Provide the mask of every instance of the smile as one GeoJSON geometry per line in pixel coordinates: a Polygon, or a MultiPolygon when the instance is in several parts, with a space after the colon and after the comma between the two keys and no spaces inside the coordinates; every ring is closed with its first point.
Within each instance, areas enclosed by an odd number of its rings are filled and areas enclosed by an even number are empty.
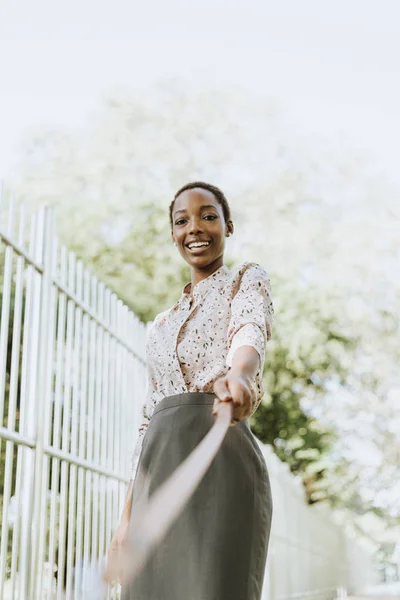
{"type": "Polygon", "coordinates": [[[208,247],[210,244],[210,242],[192,242],[187,246],[189,250],[194,251],[198,251],[208,247]]]}

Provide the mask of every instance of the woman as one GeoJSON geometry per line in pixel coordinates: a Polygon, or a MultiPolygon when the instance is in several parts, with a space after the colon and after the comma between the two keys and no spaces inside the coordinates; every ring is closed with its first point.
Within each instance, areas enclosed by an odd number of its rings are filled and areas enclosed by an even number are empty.
{"type": "Polygon", "coordinates": [[[136,580],[123,586],[122,599],[127,600],[259,600],[261,596],[272,511],[270,488],[265,461],[248,424],[248,419],[260,403],[263,394],[262,377],[266,341],[270,338],[273,313],[268,274],[258,264],[246,263],[231,272],[224,264],[225,239],[234,233],[228,201],[218,188],[200,181],[185,186],[178,191],[170,207],[171,237],[190,269],[192,281],[186,285],[178,302],[170,309],[158,315],[149,331],[147,347],[149,387],[137,443],[133,454],[130,486],[119,526],[110,547],[110,553],[125,543],[131,514],[143,491],[140,481],[146,480],[149,495],[165,481],[204,437],[213,424],[215,409],[219,402],[233,401],[233,420],[218,454],[192,497],[136,580]]]}

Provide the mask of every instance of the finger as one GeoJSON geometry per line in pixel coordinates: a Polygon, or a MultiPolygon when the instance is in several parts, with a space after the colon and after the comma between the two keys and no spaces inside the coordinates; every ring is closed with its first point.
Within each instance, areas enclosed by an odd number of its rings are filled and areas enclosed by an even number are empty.
{"type": "Polygon", "coordinates": [[[218,397],[216,397],[214,401],[212,411],[212,415],[215,416],[217,415],[217,408],[220,403],[220,401],[218,397]]]}
{"type": "Polygon", "coordinates": [[[241,420],[245,419],[249,417],[251,413],[251,405],[250,401],[246,400],[243,404],[233,404],[232,418],[234,419],[241,420]]]}
{"type": "Polygon", "coordinates": [[[224,402],[226,401],[230,401],[231,399],[231,393],[228,386],[228,382],[226,378],[225,377],[217,380],[214,384],[214,392],[219,399],[219,400],[224,402]]]}
{"type": "Polygon", "coordinates": [[[242,384],[238,381],[234,380],[230,382],[230,389],[232,401],[235,406],[243,406],[245,403],[246,396],[245,391],[242,384]]]}
{"type": "Polygon", "coordinates": [[[223,401],[221,400],[217,397],[214,401],[212,412],[213,417],[214,416],[217,416],[219,412],[219,407],[223,404],[225,404],[229,401],[223,401]]]}
{"type": "Polygon", "coordinates": [[[246,404],[244,405],[233,405],[233,413],[232,417],[235,419],[239,419],[240,420],[245,419],[249,417],[251,413],[251,407],[246,404]]]}
{"type": "Polygon", "coordinates": [[[238,406],[233,405],[232,418],[234,420],[240,421],[241,420],[245,418],[246,418],[246,413],[243,406],[242,405],[238,406]]]}

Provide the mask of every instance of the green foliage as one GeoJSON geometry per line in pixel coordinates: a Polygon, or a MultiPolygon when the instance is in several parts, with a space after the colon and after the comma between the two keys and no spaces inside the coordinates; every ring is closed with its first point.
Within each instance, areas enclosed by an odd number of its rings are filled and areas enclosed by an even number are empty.
{"type": "MultiPolygon", "coordinates": [[[[83,143],[57,132],[41,135],[32,141],[27,153],[24,179],[19,188],[19,196],[36,205],[49,201],[57,207],[58,227],[63,241],[144,321],[152,320],[156,314],[172,305],[180,295],[183,286],[190,278],[189,270],[172,244],[167,210],[174,189],[191,179],[210,177],[203,165],[212,164],[214,172],[223,176],[225,166],[234,161],[244,164],[254,144],[255,128],[239,125],[248,122],[249,108],[230,94],[219,93],[217,103],[214,95],[204,94],[189,98],[188,93],[166,85],[156,90],[154,96],[157,101],[144,104],[139,97],[128,101],[113,99],[109,101],[103,119],[83,143]],[[171,136],[170,127],[177,119],[179,123],[171,136]],[[170,193],[168,198],[161,196],[160,190],[170,193]]],[[[286,305],[277,309],[278,319],[273,342],[267,352],[268,360],[265,373],[266,399],[252,420],[253,431],[264,441],[271,443],[280,458],[288,462],[294,473],[303,473],[328,453],[334,438],[333,432],[304,411],[300,399],[323,391],[323,383],[333,372],[331,353],[325,349],[326,340],[335,334],[330,322],[324,322],[317,302],[311,307],[308,294],[276,284],[273,276],[274,296],[286,305]],[[317,315],[312,332],[307,321],[309,313],[317,315]],[[301,320],[307,325],[300,330],[298,326],[301,320]]],[[[296,188],[300,198],[304,195],[299,176],[282,173],[279,166],[278,183],[262,191],[268,202],[257,203],[262,189],[252,185],[244,205],[232,210],[238,230],[250,215],[256,231],[263,221],[274,217],[273,213],[263,214],[263,207],[277,207],[276,198],[284,198],[284,215],[286,224],[292,203],[285,192],[287,186],[296,188]],[[256,219],[261,209],[262,219],[256,219]]],[[[267,136],[280,120],[277,111],[264,107],[252,107],[267,136]]],[[[276,145],[277,156],[282,154],[282,144],[280,140],[276,145]]],[[[227,265],[239,262],[228,256],[227,265]]],[[[241,250],[241,260],[250,259],[241,250]]],[[[247,223],[245,239],[252,227],[247,223]]]]}
{"type": "MultiPolygon", "coordinates": [[[[117,242],[105,244],[92,254],[89,248],[80,248],[79,254],[95,272],[97,276],[116,292],[121,299],[145,322],[153,319],[158,312],[176,301],[184,284],[190,280],[190,274],[184,263],[178,259],[169,232],[168,217],[160,207],[144,204],[136,208],[132,225],[117,242]]],[[[112,218],[107,225],[112,228],[112,218]]]]}
{"type": "Polygon", "coordinates": [[[132,97],[109,99],[100,120],[84,133],[41,132],[29,143],[15,188],[18,198],[33,206],[48,204],[55,206],[61,239],[146,322],[175,302],[190,274],[171,243],[167,208],[175,190],[189,180],[204,179],[221,186],[231,202],[236,230],[230,242],[229,265],[253,259],[270,269],[276,313],[273,341],[268,345],[265,378],[266,397],[251,421],[254,433],[269,443],[295,473],[301,474],[310,503],[327,498],[340,505],[341,499],[353,507],[369,505],[398,513],[398,503],[373,493],[398,478],[395,430],[391,431],[398,399],[394,382],[399,360],[398,279],[395,251],[398,246],[397,200],[362,161],[342,148],[340,155],[312,140],[300,139],[278,110],[267,103],[256,105],[235,90],[192,93],[172,83],[132,97]],[[377,447],[381,462],[372,467],[356,463],[363,451],[352,442],[367,442],[377,447]],[[393,454],[384,449],[388,440],[393,454]]]}
{"type": "Polygon", "coordinates": [[[327,314],[325,300],[310,288],[302,297],[293,293],[284,284],[280,290],[278,283],[278,294],[283,301],[274,330],[273,340],[267,347],[267,356],[264,375],[266,393],[263,402],[252,418],[252,430],[260,440],[271,445],[280,459],[288,463],[292,472],[302,476],[309,503],[327,499],[327,493],[319,485],[333,466],[328,456],[337,437],[333,429],[319,420],[309,411],[305,410],[304,401],[311,398],[315,405],[322,399],[332,379],[344,386],[349,367],[348,354],[354,347],[354,341],[340,332],[340,326],[334,314],[327,314]],[[289,339],[285,330],[286,326],[295,329],[289,339]]]}

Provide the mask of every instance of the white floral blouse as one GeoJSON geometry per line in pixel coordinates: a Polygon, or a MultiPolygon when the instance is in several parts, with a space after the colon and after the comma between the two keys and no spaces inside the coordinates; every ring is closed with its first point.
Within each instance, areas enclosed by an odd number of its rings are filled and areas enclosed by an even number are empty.
{"type": "Polygon", "coordinates": [[[260,356],[260,366],[252,386],[252,415],[257,408],[264,392],[262,378],[265,354],[265,344],[270,337],[274,311],[271,297],[269,276],[263,267],[254,263],[245,263],[232,271],[224,265],[194,287],[192,294],[190,282],[185,286],[178,302],[168,310],[158,314],[149,329],[146,348],[148,375],[148,392],[142,411],[142,423],[139,429],[139,434],[132,456],[130,478],[134,479],[141,451],[143,439],[155,407],[164,397],[189,392],[212,392],[214,381],[226,374],[231,366],[234,353],[240,346],[249,345],[255,348],[260,356]]]}

